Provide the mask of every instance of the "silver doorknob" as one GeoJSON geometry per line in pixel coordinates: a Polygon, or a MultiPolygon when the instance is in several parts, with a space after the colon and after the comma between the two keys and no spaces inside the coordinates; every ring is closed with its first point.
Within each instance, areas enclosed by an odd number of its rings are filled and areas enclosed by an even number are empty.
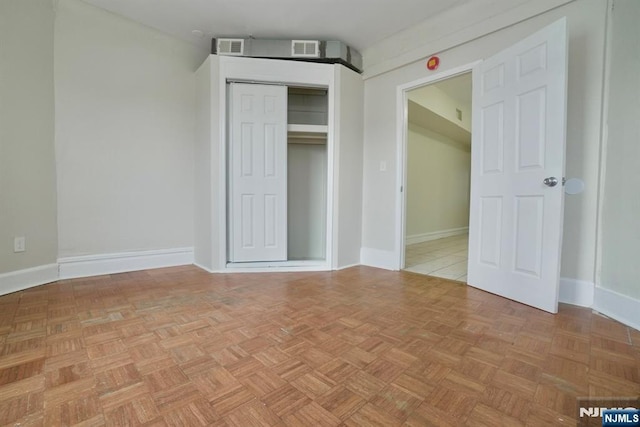
{"type": "Polygon", "coordinates": [[[543,180],[544,185],[551,187],[553,187],[557,185],[559,181],[558,180],[556,177],[548,177],[543,180]]]}

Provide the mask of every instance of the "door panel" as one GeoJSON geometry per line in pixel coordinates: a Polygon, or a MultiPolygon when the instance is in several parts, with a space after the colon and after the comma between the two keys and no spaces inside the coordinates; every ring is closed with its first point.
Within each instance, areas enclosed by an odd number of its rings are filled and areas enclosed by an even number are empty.
{"type": "Polygon", "coordinates": [[[485,265],[496,269],[500,267],[501,234],[502,214],[502,197],[483,197],[481,201],[479,238],[481,243],[480,248],[479,261],[485,265]]]}
{"type": "Polygon", "coordinates": [[[230,85],[229,200],[229,262],[283,261],[287,259],[287,132],[286,128],[287,116],[287,89],[283,86],[235,83],[230,85]]]}
{"type": "Polygon", "coordinates": [[[276,169],[278,164],[277,159],[278,152],[277,137],[277,126],[273,124],[265,124],[265,136],[264,145],[265,149],[264,162],[264,178],[274,178],[277,176],[276,169]]]}
{"type": "Polygon", "coordinates": [[[519,173],[525,169],[544,169],[545,143],[546,93],[546,89],[542,87],[518,96],[516,100],[516,157],[518,161],[517,170],[519,173]]]}
{"type": "Polygon", "coordinates": [[[255,214],[254,213],[254,194],[243,194],[241,197],[241,225],[242,241],[241,248],[246,249],[255,248],[254,239],[254,234],[253,227],[255,214]]]}
{"type": "Polygon", "coordinates": [[[241,126],[241,177],[250,177],[254,175],[253,164],[254,153],[253,142],[253,123],[242,123],[241,126]]]}
{"type": "Polygon", "coordinates": [[[562,181],[564,169],[566,110],[567,51],[566,20],[562,19],[482,62],[473,72],[473,127],[470,231],[468,278],[469,285],[555,313],[557,308],[563,212],[562,184],[552,187],[543,184],[544,178],[553,176],[562,181]]]}
{"type": "Polygon", "coordinates": [[[278,211],[277,205],[278,203],[278,199],[276,195],[270,194],[264,194],[264,201],[265,212],[264,217],[264,228],[265,232],[264,241],[265,248],[277,248],[278,240],[276,233],[278,229],[277,221],[278,211]]]}
{"type": "Polygon", "coordinates": [[[504,144],[503,134],[504,112],[503,103],[501,102],[486,107],[482,111],[482,128],[483,136],[481,140],[482,164],[482,170],[483,174],[499,173],[503,172],[503,164],[504,154],[503,150],[504,144]]]}
{"type": "Polygon", "coordinates": [[[540,196],[516,196],[515,217],[515,232],[514,271],[538,278],[541,276],[541,262],[543,254],[542,239],[542,231],[544,207],[544,197],[540,196]]]}

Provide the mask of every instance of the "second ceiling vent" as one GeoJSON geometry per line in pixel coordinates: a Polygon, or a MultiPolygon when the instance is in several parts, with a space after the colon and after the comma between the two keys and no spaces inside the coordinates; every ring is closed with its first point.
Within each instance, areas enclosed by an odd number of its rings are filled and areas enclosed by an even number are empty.
{"type": "Polygon", "coordinates": [[[292,56],[297,57],[316,57],[316,58],[320,56],[319,45],[319,41],[299,40],[291,40],[292,56]]]}

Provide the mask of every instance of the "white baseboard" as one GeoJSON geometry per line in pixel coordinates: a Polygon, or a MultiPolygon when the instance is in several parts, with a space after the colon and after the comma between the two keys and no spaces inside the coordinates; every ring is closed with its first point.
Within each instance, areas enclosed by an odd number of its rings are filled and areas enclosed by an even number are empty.
{"type": "Polygon", "coordinates": [[[209,273],[220,273],[219,271],[215,271],[196,262],[193,262],[193,265],[209,273]]]}
{"type": "Polygon", "coordinates": [[[226,273],[244,273],[297,272],[331,271],[331,269],[325,260],[289,260],[285,261],[275,261],[253,262],[241,262],[237,263],[229,262],[224,267],[221,272],[226,273]]]}
{"type": "Polygon", "coordinates": [[[460,227],[462,228],[457,228],[445,230],[426,233],[408,236],[406,236],[405,245],[410,245],[438,239],[460,235],[468,233],[468,227],[460,227]]]}
{"type": "Polygon", "coordinates": [[[53,282],[58,280],[58,264],[49,264],[41,266],[20,270],[12,272],[0,274],[0,295],[3,295],[40,285],[53,282]]]}
{"type": "Polygon", "coordinates": [[[593,308],[597,311],[607,316],[640,331],[640,300],[632,298],[604,288],[595,287],[595,296],[593,308]]]}
{"type": "Polygon", "coordinates": [[[67,279],[135,271],[183,265],[193,264],[194,260],[193,248],[177,248],[171,249],[126,252],[107,254],[67,257],[58,259],[60,275],[60,279],[67,279]]]}
{"type": "Polygon", "coordinates": [[[361,265],[360,263],[355,263],[347,265],[339,266],[335,269],[337,271],[347,269],[353,267],[355,267],[361,265]]]}
{"type": "Polygon", "coordinates": [[[594,303],[594,293],[595,285],[591,282],[568,278],[560,278],[559,291],[559,302],[585,307],[592,307],[594,303]]]}
{"type": "Polygon", "coordinates": [[[398,270],[398,257],[395,252],[371,248],[361,247],[361,264],[363,265],[385,269],[390,270],[398,270]]]}
{"type": "Polygon", "coordinates": [[[291,267],[267,267],[263,268],[259,267],[227,267],[218,273],[230,274],[241,273],[279,273],[302,272],[322,272],[331,271],[328,267],[310,266],[299,266],[295,267],[293,266],[291,267]]]}
{"type": "MultiPolygon", "coordinates": [[[[273,272],[309,271],[332,271],[325,264],[314,266],[304,266],[278,267],[263,268],[255,267],[248,268],[232,267],[227,266],[221,270],[212,270],[194,261],[193,265],[209,273],[215,274],[232,273],[240,272],[245,273],[250,272],[254,273],[273,272]]],[[[357,263],[349,265],[340,266],[335,269],[336,271],[358,266],[362,264],[357,263]]]]}

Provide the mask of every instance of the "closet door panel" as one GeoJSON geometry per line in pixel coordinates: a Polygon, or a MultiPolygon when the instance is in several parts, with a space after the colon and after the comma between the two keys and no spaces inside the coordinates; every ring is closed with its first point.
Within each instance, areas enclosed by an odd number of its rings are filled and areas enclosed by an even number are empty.
{"type": "Polygon", "coordinates": [[[283,261],[287,259],[287,91],[285,86],[234,83],[230,85],[229,186],[229,262],[283,261]]]}

